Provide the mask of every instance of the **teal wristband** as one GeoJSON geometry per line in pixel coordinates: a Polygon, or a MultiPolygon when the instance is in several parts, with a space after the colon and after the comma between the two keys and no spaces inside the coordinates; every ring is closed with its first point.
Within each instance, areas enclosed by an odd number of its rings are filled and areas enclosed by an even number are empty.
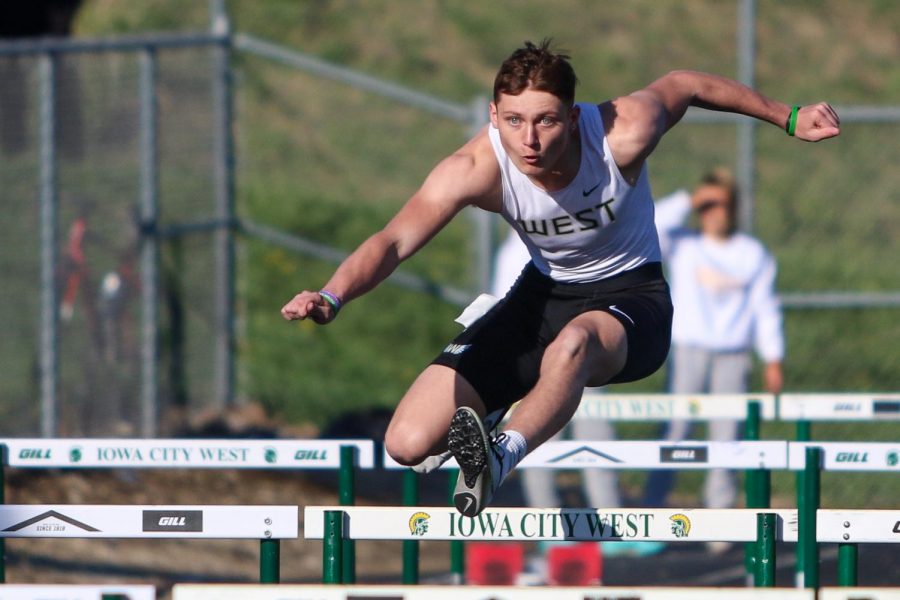
{"type": "Polygon", "coordinates": [[[337,315],[343,303],[341,299],[336,295],[326,290],[320,290],[319,293],[322,298],[330,305],[335,316],[337,315]]]}
{"type": "Polygon", "coordinates": [[[785,126],[785,130],[789,136],[794,137],[797,123],[797,118],[800,107],[800,105],[793,105],[789,116],[785,126]]]}

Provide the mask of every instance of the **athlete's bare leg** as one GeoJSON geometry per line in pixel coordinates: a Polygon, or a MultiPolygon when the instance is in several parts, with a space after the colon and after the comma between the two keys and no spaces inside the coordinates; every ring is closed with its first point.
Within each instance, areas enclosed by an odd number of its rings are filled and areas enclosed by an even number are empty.
{"type": "Polygon", "coordinates": [[[604,385],[623,368],[627,357],[627,338],[624,328],[618,320],[607,312],[592,311],[578,316],[565,326],[557,337],[548,347],[542,360],[540,377],[534,388],[523,398],[512,413],[505,429],[519,432],[525,438],[529,451],[542,444],[565,426],[572,417],[579,404],[585,387],[604,385]]]}
{"type": "Polygon", "coordinates": [[[442,365],[429,365],[417,378],[401,400],[390,422],[385,437],[385,446],[391,458],[404,465],[416,465],[428,456],[447,450],[447,435],[451,420],[458,407],[465,406],[473,408],[479,415],[484,416],[486,409],[479,395],[469,383],[454,370],[442,365]]]}

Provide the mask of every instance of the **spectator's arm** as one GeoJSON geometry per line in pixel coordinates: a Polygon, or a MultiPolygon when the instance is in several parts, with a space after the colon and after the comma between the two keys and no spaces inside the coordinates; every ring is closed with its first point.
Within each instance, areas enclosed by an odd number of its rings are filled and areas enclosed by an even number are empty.
{"type": "Polygon", "coordinates": [[[664,258],[668,257],[672,249],[673,240],[676,232],[682,229],[691,212],[691,198],[688,192],[682,189],[662,198],[655,203],[655,224],[658,232],[662,254],[664,258]]]}

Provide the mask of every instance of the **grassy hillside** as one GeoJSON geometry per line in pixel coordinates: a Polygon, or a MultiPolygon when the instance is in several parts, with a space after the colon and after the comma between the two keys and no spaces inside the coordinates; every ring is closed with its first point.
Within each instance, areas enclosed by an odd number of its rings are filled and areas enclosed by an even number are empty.
{"type": "MultiPolygon", "coordinates": [[[[568,0],[550,3],[530,1],[472,2],[233,0],[228,4],[236,29],[462,104],[487,94],[497,63],[524,40],[551,36],[570,53],[581,80],[579,99],[599,100],[636,89],[673,68],[691,68],[735,76],[737,4],[718,0],[675,1],[641,0],[619,3],[568,0]]],[[[239,53],[236,57],[239,210],[245,216],[348,250],[385,222],[432,166],[465,139],[464,126],[239,53]]],[[[248,239],[240,245],[241,393],[290,418],[321,422],[353,405],[393,405],[415,374],[456,330],[453,307],[387,286],[353,304],[329,328],[282,324],[276,311],[298,288],[320,286],[333,267],[248,239]]],[[[783,291],[840,290],[891,290],[900,288],[894,256],[900,255],[900,176],[894,167],[900,125],[847,124],[841,140],[816,146],[802,144],[771,127],[759,127],[755,232],[774,250],[780,265],[779,286],[783,291]]],[[[835,104],[900,105],[900,5],[890,1],[758,1],[756,86],[769,95],[800,104],[826,98],[835,104]]],[[[900,390],[900,320],[893,310],[789,311],[786,324],[788,338],[787,385],[788,390],[900,390]]],[[[657,196],[692,183],[703,170],[720,163],[734,164],[735,132],[728,126],[682,125],[666,137],[649,164],[657,196]]],[[[119,0],[88,0],[76,26],[82,35],[207,27],[206,4],[156,0],[136,4],[119,0]]],[[[472,286],[470,233],[466,219],[459,219],[408,265],[412,271],[460,286],[472,286]]],[[[659,375],[626,389],[660,390],[663,378],[659,375]]]]}

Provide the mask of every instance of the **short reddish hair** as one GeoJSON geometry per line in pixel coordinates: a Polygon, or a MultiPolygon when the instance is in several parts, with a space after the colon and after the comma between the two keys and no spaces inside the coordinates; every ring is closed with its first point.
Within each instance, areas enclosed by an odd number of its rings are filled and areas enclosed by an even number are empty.
{"type": "Polygon", "coordinates": [[[570,105],[574,104],[575,88],[578,80],[566,54],[551,51],[550,47],[552,40],[546,37],[538,46],[527,40],[524,47],[515,50],[502,64],[495,78],[493,94],[494,103],[498,101],[500,94],[518,95],[529,88],[550,93],[570,105]]]}

